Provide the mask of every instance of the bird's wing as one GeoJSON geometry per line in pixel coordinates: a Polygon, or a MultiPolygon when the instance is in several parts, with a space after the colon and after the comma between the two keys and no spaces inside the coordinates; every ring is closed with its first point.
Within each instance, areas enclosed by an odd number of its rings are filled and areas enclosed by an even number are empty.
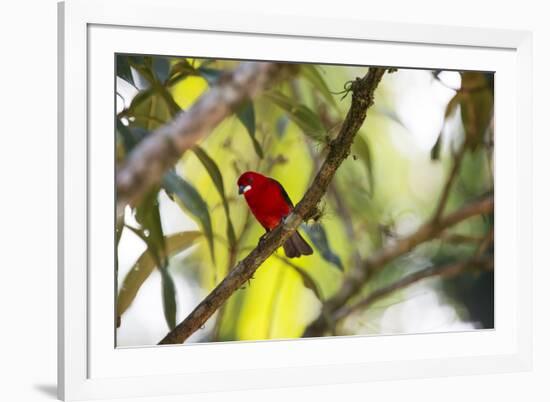
{"type": "Polygon", "coordinates": [[[269,179],[273,182],[279,187],[281,194],[287,203],[293,208],[294,206],[292,202],[292,201],[282,185],[276,180],[274,179],[269,179]]]}

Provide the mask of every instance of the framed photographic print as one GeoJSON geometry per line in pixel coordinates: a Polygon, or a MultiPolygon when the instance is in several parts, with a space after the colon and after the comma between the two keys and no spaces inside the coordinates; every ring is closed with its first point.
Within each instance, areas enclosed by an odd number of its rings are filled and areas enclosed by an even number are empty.
{"type": "Polygon", "coordinates": [[[141,2],[72,0],[59,4],[60,75],[59,164],[60,185],[59,322],[59,393],[64,400],[170,395],[184,393],[525,370],[531,365],[531,198],[530,157],[531,35],[525,32],[351,21],[327,21],[290,16],[220,15],[187,9],[174,1],[141,2]]]}

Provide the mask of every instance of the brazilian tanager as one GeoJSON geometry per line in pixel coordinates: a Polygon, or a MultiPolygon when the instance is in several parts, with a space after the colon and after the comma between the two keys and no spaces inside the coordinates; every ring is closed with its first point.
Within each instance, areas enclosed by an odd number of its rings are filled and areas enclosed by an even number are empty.
{"type": "MultiPolygon", "coordinates": [[[[292,201],[283,187],[279,182],[273,179],[256,172],[249,171],[244,173],[239,177],[238,182],[239,194],[243,194],[251,211],[258,221],[268,232],[277,227],[282,220],[291,213],[294,207],[292,201]]],[[[303,238],[297,230],[286,241],[283,246],[286,256],[290,258],[300,257],[302,255],[310,255],[314,252],[311,247],[303,238]]]]}

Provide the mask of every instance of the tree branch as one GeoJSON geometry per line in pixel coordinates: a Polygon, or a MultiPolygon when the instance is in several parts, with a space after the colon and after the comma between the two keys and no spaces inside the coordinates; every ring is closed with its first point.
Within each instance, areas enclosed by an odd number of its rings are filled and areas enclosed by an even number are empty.
{"type": "Polygon", "coordinates": [[[325,193],[337,169],[348,155],[355,136],[365,119],[367,110],[373,103],[374,92],[385,72],[385,68],[370,68],[366,76],[355,80],[351,87],[353,95],[351,105],[343,125],[337,137],[328,144],[329,151],[313,182],[302,199],[296,206],[292,213],[275,229],[267,234],[262,242],[226,276],[224,280],[173,330],[159,343],[166,344],[182,343],[206,322],[211,315],[238,289],[248,280],[268,257],[287,240],[304,220],[308,220],[317,209],[317,205],[325,193]]]}
{"type": "Polygon", "coordinates": [[[357,294],[368,277],[385,266],[390,261],[407,253],[420,244],[435,238],[444,230],[471,217],[493,211],[494,205],[493,196],[488,196],[469,204],[450,214],[435,221],[431,220],[424,224],[414,233],[397,241],[393,244],[380,250],[369,257],[362,266],[358,267],[351,271],[344,281],[338,292],[325,303],[322,314],[306,328],[303,337],[321,336],[328,329],[332,327],[333,322],[328,322],[327,317],[333,319],[334,313],[346,304],[353,296],[357,294]]]}
{"type": "Polygon", "coordinates": [[[453,164],[450,172],[448,176],[441,195],[433,217],[434,221],[438,220],[443,212],[447,204],[451,191],[455,179],[459,173],[462,160],[466,151],[466,144],[464,143],[460,148],[458,152],[453,159],[453,164]]]}
{"type": "Polygon", "coordinates": [[[492,270],[494,265],[494,261],[492,257],[477,257],[461,261],[451,263],[439,266],[433,266],[426,268],[405,276],[399,280],[387,286],[378,289],[369,294],[366,298],[350,306],[345,306],[336,311],[333,316],[334,321],[338,321],[346,317],[355,311],[367,308],[375,302],[384,297],[394,292],[427,278],[436,276],[445,277],[453,277],[473,268],[484,270],[492,270]]]}
{"type": "Polygon", "coordinates": [[[222,120],[230,115],[247,99],[253,98],[287,71],[296,68],[292,65],[281,63],[257,62],[247,62],[241,64],[233,72],[221,77],[220,82],[200,98],[191,108],[184,112],[180,112],[171,122],[159,128],[139,144],[128,156],[124,164],[116,173],[117,199],[117,210],[119,214],[127,204],[135,205],[144,193],[154,185],[159,183],[165,172],[174,165],[182,154],[211,132],[222,120]]]}

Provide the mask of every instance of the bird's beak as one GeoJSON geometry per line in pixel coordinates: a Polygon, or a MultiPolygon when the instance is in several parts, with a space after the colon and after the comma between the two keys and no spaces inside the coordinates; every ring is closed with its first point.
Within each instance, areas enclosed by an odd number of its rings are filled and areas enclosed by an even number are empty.
{"type": "Polygon", "coordinates": [[[251,189],[251,186],[249,185],[243,186],[245,185],[239,185],[239,189],[238,191],[240,195],[245,193],[251,189]]]}

